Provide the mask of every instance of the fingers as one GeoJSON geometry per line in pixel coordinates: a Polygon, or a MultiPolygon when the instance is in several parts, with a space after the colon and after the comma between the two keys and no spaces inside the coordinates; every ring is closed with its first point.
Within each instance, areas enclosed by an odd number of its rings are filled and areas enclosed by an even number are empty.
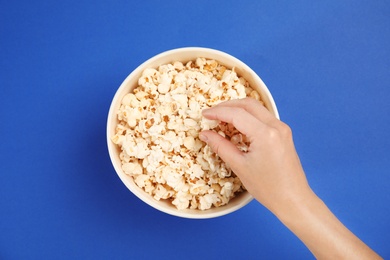
{"type": "Polygon", "coordinates": [[[207,130],[201,132],[199,136],[201,140],[207,143],[211,147],[212,151],[219,155],[223,161],[228,162],[230,167],[233,169],[237,168],[238,165],[240,165],[243,159],[243,155],[241,151],[239,151],[235,145],[217,133],[211,130],[207,130]]]}
{"type": "MultiPolygon", "coordinates": [[[[267,110],[261,103],[254,99],[246,98],[247,99],[233,100],[221,103],[211,108],[202,111],[203,116],[209,119],[216,120],[232,124],[236,129],[246,136],[251,144],[259,137],[266,136],[265,134],[273,128],[274,125],[276,129],[280,121],[267,110]],[[265,133],[264,135],[260,133],[265,133]]],[[[217,133],[213,131],[204,131],[200,133],[200,139],[208,143],[212,150],[216,153],[226,162],[228,162],[232,169],[238,169],[245,163],[245,154],[238,150],[234,144],[217,133]]]]}
{"type": "Polygon", "coordinates": [[[233,125],[239,131],[245,135],[251,140],[255,136],[256,132],[261,131],[267,126],[254,116],[244,109],[240,107],[216,106],[210,109],[203,110],[202,115],[210,119],[217,120],[229,123],[233,125]]]}
{"type": "Polygon", "coordinates": [[[214,107],[232,107],[241,108],[245,110],[259,120],[271,126],[275,126],[274,125],[279,123],[279,120],[264,106],[258,101],[252,98],[246,98],[242,99],[237,99],[224,102],[221,103],[214,107]]]}

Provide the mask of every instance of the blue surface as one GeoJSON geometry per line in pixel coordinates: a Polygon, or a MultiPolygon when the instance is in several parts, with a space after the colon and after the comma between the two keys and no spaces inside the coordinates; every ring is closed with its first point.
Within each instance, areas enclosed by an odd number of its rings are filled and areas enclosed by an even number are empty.
{"type": "Polygon", "coordinates": [[[125,77],[142,62],[160,52],[178,47],[195,46],[215,48],[232,54],[251,66],[263,79],[274,96],[282,119],[292,127],[297,148],[311,186],[345,224],[364,241],[385,258],[390,258],[389,242],[390,238],[390,115],[390,2],[377,0],[333,1],[180,1],[35,1],[2,1],[0,5],[0,211],[0,259],[302,259],[311,259],[312,255],[299,240],[270,213],[255,201],[237,212],[216,219],[202,220],[183,219],[160,213],[142,202],[128,191],[117,176],[110,162],[105,141],[105,123],[111,99],[125,77]]]}

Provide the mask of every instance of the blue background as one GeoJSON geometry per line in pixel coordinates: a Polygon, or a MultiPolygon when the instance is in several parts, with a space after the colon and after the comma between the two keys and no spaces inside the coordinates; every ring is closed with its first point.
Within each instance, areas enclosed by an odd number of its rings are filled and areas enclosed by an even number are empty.
{"type": "Polygon", "coordinates": [[[254,201],[237,212],[216,219],[200,220],[181,219],[159,212],[142,202],[127,190],[115,173],[108,155],[105,136],[106,119],[111,99],[124,78],[142,62],[160,52],[178,47],[195,46],[215,48],[232,54],[251,66],[263,79],[274,96],[282,119],[292,127],[296,146],[311,186],[343,223],[383,257],[390,258],[390,217],[390,115],[390,2],[382,0],[328,1],[120,1],[86,0],[54,1],[0,0],[0,259],[296,259],[311,259],[312,255],[298,239],[261,205],[254,201]]]}

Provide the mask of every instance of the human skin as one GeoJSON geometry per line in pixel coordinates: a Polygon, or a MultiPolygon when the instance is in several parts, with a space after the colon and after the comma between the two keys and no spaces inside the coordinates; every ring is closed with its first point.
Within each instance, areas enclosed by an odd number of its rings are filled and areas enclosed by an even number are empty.
{"type": "Polygon", "coordinates": [[[259,102],[254,99],[248,98],[224,102],[212,108],[203,110],[202,115],[209,119],[222,121],[233,125],[248,138],[250,144],[248,152],[241,152],[229,141],[217,133],[210,130],[200,132],[200,139],[206,142],[232,169],[240,179],[248,191],[253,197],[267,208],[306,245],[316,258],[321,259],[383,259],[371,249],[342,224],[319,197],[315,194],[309,185],[295,148],[290,127],[276,118],[259,102]]]}

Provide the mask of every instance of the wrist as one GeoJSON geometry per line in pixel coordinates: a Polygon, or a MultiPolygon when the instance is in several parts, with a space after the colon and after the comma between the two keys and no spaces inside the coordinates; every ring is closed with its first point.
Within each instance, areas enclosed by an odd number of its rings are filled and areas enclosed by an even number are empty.
{"type": "Polygon", "coordinates": [[[313,214],[317,210],[322,207],[326,207],[320,198],[308,187],[305,191],[300,193],[299,195],[289,196],[285,199],[280,202],[277,206],[271,209],[271,210],[276,217],[288,227],[289,227],[298,221],[305,219],[309,215],[313,214]]]}

